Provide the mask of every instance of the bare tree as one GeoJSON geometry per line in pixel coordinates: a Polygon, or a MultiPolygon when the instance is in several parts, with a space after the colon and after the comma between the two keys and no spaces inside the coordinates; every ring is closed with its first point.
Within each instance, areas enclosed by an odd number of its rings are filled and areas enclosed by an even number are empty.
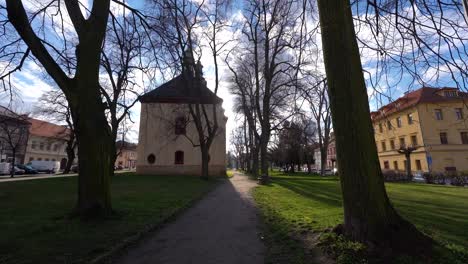
{"type": "Polygon", "coordinates": [[[1,107],[0,118],[0,141],[3,147],[2,154],[6,152],[11,155],[10,160],[10,177],[14,178],[15,172],[15,165],[17,161],[17,157],[22,151],[22,156],[24,160],[24,154],[26,150],[29,132],[29,128],[30,124],[28,121],[28,114],[18,114],[6,108],[1,107]]]}
{"type": "MultiPolygon", "coordinates": [[[[39,64],[63,92],[70,108],[79,150],[79,157],[78,200],[76,206],[75,213],[82,216],[106,215],[112,212],[109,185],[110,178],[113,173],[113,167],[112,160],[115,155],[115,143],[112,136],[112,132],[106,115],[112,106],[107,102],[103,102],[103,90],[100,75],[102,52],[110,15],[115,17],[110,8],[111,0],[93,1],[92,6],[89,10],[84,6],[83,10],[80,2],[71,0],[61,1],[56,0],[29,6],[26,10],[23,1],[11,0],[6,0],[6,6],[0,5],[0,10],[7,12],[2,23],[2,44],[0,50],[0,58],[6,63],[0,74],[1,83],[6,90],[11,86],[10,76],[23,67],[26,60],[31,57],[39,64]],[[11,25],[16,31],[17,35],[12,33],[11,25]],[[50,41],[52,35],[54,40],[50,41]]],[[[149,28],[142,13],[132,8],[122,1],[114,0],[111,2],[131,12],[133,19],[140,21],[139,27],[146,33],[149,28]]]]}
{"type": "MultiPolygon", "coordinates": [[[[130,49],[130,55],[126,54],[127,46],[117,46],[124,53],[116,59],[130,59],[130,64],[123,63],[119,65],[133,65],[109,71],[109,66],[103,70],[114,77],[120,73],[124,78],[108,78],[109,83],[112,79],[123,82],[109,89],[102,77],[102,60],[113,66],[101,52],[117,41],[117,44],[129,43],[121,40],[126,40],[130,33],[129,41],[141,43],[141,35],[149,36],[147,18],[140,11],[133,8],[122,1],[115,0],[93,1],[91,9],[79,1],[68,0],[62,1],[57,0],[25,6],[22,1],[8,1],[5,6],[0,6],[1,10],[6,12],[6,16],[2,16],[2,46],[0,50],[0,57],[6,66],[0,73],[3,87],[8,90],[12,85],[10,76],[23,67],[26,60],[31,57],[43,68],[64,94],[70,108],[79,150],[79,177],[78,198],[75,213],[82,216],[108,215],[112,212],[109,187],[109,181],[113,173],[115,154],[115,138],[107,116],[117,112],[128,117],[127,110],[117,110],[124,100],[130,99],[121,92],[128,91],[129,73],[134,65],[142,65],[134,63],[136,57],[134,49],[130,49]],[[131,15],[114,14],[110,7],[111,2],[122,10],[127,10],[131,15]],[[136,28],[140,29],[138,36],[134,38],[136,28]],[[109,41],[105,42],[106,33],[110,35],[109,41]],[[128,24],[122,23],[127,19],[132,20],[128,24]],[[11,25],[16,31],[17,35],[12,33],[11,25]],[[115,93],[115,87],[122,89],[115,93]],[[113,98],[104,98],[107,95],[113,98]]],[[[153,47],[153,39],[148,39],[146,47],[153,47]]],[[[156,49],[151,49],[151,54],[155,53],[156,49]]]]}
{"type": "Polygon", "coordinates": [[[65,96],[61,90],[52,90],[45,93],[37,100],[36,106],[33,113],[42,117],[47,118],[47,120],[54,121],[58,123],[66,123],[68,130],[64,130],[64,134],[60,136],[66,139],[66,144],[67,162],[63,171],[63,175],[69,173],[72,166],[75,160],[76,156],[76,150],[77,144],[75,132],[72,117],[71,110],[65,97],[65,96]]]}
{"type": "Polygon", "coordinates": [[[197,140],[189,139],[195,147],[199,147],[202,159],[201,177],[206,179],[209,175],[209,166],[210,158],[209,151],[214,140],[221,133],[218,115],[220,104],[216,103],[203,103],[202,96],[205,94],[200,91],[206,84],[204,79],[200,60],[195,64],[195,53],[201,57],[201,38],[205,38],[211,53],[214,65],[215,78],[214,83],[214,97],[217,94],[220,80],[219,75],[219,64],[218,59],[225,46],[229,41],[224,40],[219,37],[219,33],[226,25],[226,10],[223,10],[229,5],[229,1],[223,0],[215,0],[206,2],[196,3],[186,0],[167,0],[163,1],[154,1],[154,5],[160,14],[159,21],[165,21],[164,28],[160,29],[159,33],[166,40],[165,47],[168,57],[173,58],[178,58],[182,66],[182,70],[176,65],[170,65],[176,73],[180,70],[184,77],[186,72],[191,72],[193,76],[189,77],[186,81],[191,83],[191,89],[195,89],[200,97],[199,102],[194,102],[187,105],[190,115],[190,121],[195,126],[198,136],[197,140]],[[201,22],[205,22],[209,25],[204,32],[195,32],[200,29],[201,22]]]}
{"type": "Polygon", "coordinates": [[[316,124],[317,134],[317,141],[320,152],[320,174],[324,175],[326,167],[328,148],[330,142],[332,129],[332,124],[330,107],[327,90],[326,79],[320,78],[317,82],[313,76],[306,76],[303,81],[306,83],[301,86],[301,90],[302,94],[309,104],[312,117],[316,124]]]}
{"type": "MultiPolygon", "coordinates": [[[[303,47],[306,42],[306,17],[307,1],[279,0],[270,1],[246,1],[244,11],[244,23],[242,27],[242,34],[241,43],[243,43],[236,52],[232,52],[232,56],[240,58],[236,61],[249,60],[250,74],[253,80],[252,93],[255,99],[253,106],[260,129],[256,136],[259,141],[260,152],[261,182],[266,184],[269,180],[268,171],[268,147],[272,130],[279,125],[271,123],[281,111],[276,111],[283,106],[287,99],[295,96],[295,87],[297,83],[299,68],[303,63],[302,54],[303,47]]],[[[249,121],[249,127],[254,128],[253,124],[249,121]]],[[[231,66],[231,73],[237,67],[231,66]]],[[[288,118],[282,118],[283,122],[288,118]]],[[[294,114],[294,110],[289,113],[294,114]]]]}
{"type": "Polygon", "coordinates": [[[417,230],[412,224],[402,218],[392,206],[386,192],[377,153],[376,145],[373,137],[368,98],[356,34],[354,27],[350,3],[346,1],[334,0],[318,0],[318,7],[321,26],[324,58],[337,151],[337,156],[343,196],[344,214],[344,224],[341,231],[350,238],[371,245],[373,250],[391,248],[397,251],[413,254],[427,254],[431,248],[430,239],[417,230]]]}

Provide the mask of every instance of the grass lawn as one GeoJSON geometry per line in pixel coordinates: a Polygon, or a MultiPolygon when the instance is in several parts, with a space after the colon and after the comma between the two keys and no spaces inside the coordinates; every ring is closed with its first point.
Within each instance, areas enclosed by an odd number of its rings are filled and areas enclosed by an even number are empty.
{"type": "Polygon", "coordinates": [[[149,225],[161,223],[176,212],[211,189],[216,185],[216,181],[203,181],[196,177],[175,177],[139,175],[130,174],[116,174],[112,180],[111,189],[113,208],[118,212],[118,216],[107,220],[82,222],[76,219],[69,219],[65,216],[72,210],[76,200],[77,178],[72,177],[0,183],[0,263],[84,263],[101,254],[127,237],[140,231],[149,225]]]}
{"type": "MultiPolygon", "coordinates": [[[[272,185],[266,186],[261,186],[255,189],[254,196],[261,209],[264,220],[267,226],[271,244],[269,254],[272,259],[286,251],[293,251],[297,259],[289,263],[301,263],[304,253],[294,239],[287,239],[292,234],[313,230],[318,231],[333,227],[343,221],[343,215],[340,185],[337,177],[325,177],[305,175],[285,175],[276,173],[273,177],[272,185]],[[280,241],[279,245],[273,241],[280,241]]],[[[388,193],[392,202],[399,212],[413,223],[421,230],[442,244],[452,244],[468,249],[468,188],[435,185],[399,183],[386,183],[388,193]]]]}

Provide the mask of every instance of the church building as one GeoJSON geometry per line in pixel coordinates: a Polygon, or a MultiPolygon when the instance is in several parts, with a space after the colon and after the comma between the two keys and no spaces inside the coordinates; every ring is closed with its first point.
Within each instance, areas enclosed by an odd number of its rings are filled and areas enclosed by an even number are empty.
{"type": "Polygon", "coordinates": [[[216,117],[218,128],[209,152],[210,159],[208,172],[210,176],[222,176],[226,174],[226,134],[225,130],[227,118],[225,117],[222,105],[223,100],[208,88],[202,74],[202,67],[200,63],[195,66],[192,57],[186,56],[184,60],[182,73],[164,84],[140,97],[141,107],[139,137],[137,156],[136,173],[141,174],[168,175],[188,175],[201,176],[202,165],[201,152],[199,145],[199,135],[190,108],[194,109],[197,105],[207,114],[202,116],[201,121],[210,120],[203,123],[204,130],[209,126],[213,126],[216,117]]]}

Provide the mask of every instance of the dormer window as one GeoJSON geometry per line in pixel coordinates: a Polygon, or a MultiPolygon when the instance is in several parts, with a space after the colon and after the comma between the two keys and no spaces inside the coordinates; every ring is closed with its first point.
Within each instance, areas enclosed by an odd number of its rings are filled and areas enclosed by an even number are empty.
{"type": "Polygon", "coordinates": [[[457,91],[444,91],[444,96],[447,97],[457,97],[458,95],[457,91]]]}
{"type": "Polygon", "coordinates": [[[178,135],[185,135],[186,133],[186,118],[182,116],[183,117],[180,117],[176,118],[175,123],[175,134],[178,135]]]}

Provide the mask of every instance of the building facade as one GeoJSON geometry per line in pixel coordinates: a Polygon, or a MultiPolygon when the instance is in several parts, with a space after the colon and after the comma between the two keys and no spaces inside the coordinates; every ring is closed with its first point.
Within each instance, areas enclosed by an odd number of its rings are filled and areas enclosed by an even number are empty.
{"type": "Polygon", "coordinates": [[[406,170],[406,156],[400,152],[411,149],[410,164],[413,172],[441,172],[468,171],[468,111],[466,103],[468,99],[468,94],[462,92],[455,88],[432,88],[424,87],[404,95],[404,96],[372,113],[371,116],[373,121],[374,135],[378,151],[380,163],[383,170],[406,170]]]}
{"type": "Polygon", "coordinates": [[[136,167],[137,155],[137,145],[132,143],[120,141],[116,142],[117,155],[115,163],[115,167],[120,167],[124,169],[135,169],[136,167]]]}
{"type": "Polygon", "coordinates": [[[24,163],[29,136],[29,132],[31,124],[27,115],[21,115],[14,112],[7,108],[0,106],[0,162],[7,162],[24,163]]]}
{"type": "Polygon", "coordinates": [[[53,161],[59,161],[61,169],[63,169],[67,163],[66,142],[70,135],[71,130],[64,126],[54,124],[41,120],[30,118],[29,121],[31,125],[29,129],[29,135],[24,162],[24,163],[28,163],[34,160],[53,161]]]}
{"type": "Polygon", "coordinates": [[[224,111],[221,105],[223,100],[218,97],[206,86],[206,82],[203,78],[200,64],[192,68],[193,61],[187,56],[184,60],[184,72],[168,82],[140,97],[141,107],[137,165],[136,170],[138,174],[187,175],[201,175],[201,153],[199,144],[197,128],[190,110],[197,105],[204,108],[201,126],[206,129],[208,125],[213,126],[216,119],[218,128],[209,151],[210,158],[209,171],[210,176],[221,176],[226,174],[226,138],[225,127],[227,119],[224,115],[224,111]],[[210,124],[204,121],[208,119],[210,124]]]}

